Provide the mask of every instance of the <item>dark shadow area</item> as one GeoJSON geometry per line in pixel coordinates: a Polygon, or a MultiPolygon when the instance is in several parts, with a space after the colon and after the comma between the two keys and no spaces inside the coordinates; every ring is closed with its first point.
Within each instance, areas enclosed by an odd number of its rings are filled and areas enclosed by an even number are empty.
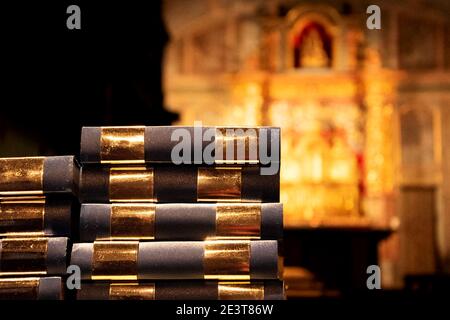
{"type": "Polygon", "coordinates": [[[178,115],[165,110],[161,81],[163,52],[168,36],[161,15],[161,1],[152,1],[133,3],[126,1],[114,2],[100,1],[29,1],[12,4],[5,4],[2,9],[2,49],[4,56],[1,67],[0,120],[0,156],[22,156],[34,153],[43,155],[62,154],[79,154],[80,127],[90,125],[147,125],[170,124],[178,115]],[[66,27],[67,7],[76,3],[81,9],[81,30],[70,30],[66,27]]]}

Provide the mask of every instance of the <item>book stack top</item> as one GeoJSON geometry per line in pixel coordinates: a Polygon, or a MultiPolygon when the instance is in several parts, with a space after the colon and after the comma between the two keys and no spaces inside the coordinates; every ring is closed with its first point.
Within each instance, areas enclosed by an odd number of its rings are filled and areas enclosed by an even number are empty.
{"type": "Polygon", "coordinates": [[[83,127],[81,139],[81,162],[83,166],[80,181],[80,200],[84,203],[135,202],[159,202],[163,203],[190,202],[279,202],[279,179],[280,129],[273,127],[243,128],[213,127],[170,127],[83,127]]]}
{"type": "Polygon", "coordinates": [[[173,155],[182,150],[186,152],[182,156],[183,164],[206,165],[269,165],[268,160],[279,165],[280,145],[280,127],[206,127],[164,126],[135,126],[133,127],[83,127],[81,138],[81,164],[141,164],[145,163],[152,164],[175,164],[173,155]],[[264,146],[260,150],[259,146],[264,146]]]}
{"type": "Polygon", "coordinates": [[[76,196],[78,190],[79,168],[74,156],[53,156],[49,157],[27,157],[5,158],[0,158],[0,197],[38,196],[43,195],[71,195],[76,196]]]}

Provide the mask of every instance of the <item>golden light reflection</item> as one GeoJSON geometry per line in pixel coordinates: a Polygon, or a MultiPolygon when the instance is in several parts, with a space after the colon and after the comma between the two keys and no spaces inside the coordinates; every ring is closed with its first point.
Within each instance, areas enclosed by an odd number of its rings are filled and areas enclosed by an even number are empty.
{"type": "MultiPolygon", "coordinates": [[[[357,160],[362,151],[362,133],[360,129],[363,119],[363,115],[358,106],[350,101],[342,105],[335,105],[331,103],[321,103],[319,99],[310,99],[306,102],[287,100],[273,102],[269,108],[270,124],[282,127],[281,201],[284,203],[285,225],[289,227],[293,225],[313,225],[353,223],[361,222],[359,185],[361,177],[361,170],[357,160]]],[[[279,91],[276,96],[282,96],[282,90],[279,91]]],[[[338,84],[335,89],[339,90],[338,84]]]]}
{"type": "MultiPolygon", "coordinates": [[[[264,67],[245,68],[245,64],[234,72],[216,71],[203,77],[198,73],[173,73],[168,81],[167,100],[181,116],[180,125],[191,125],[199,119],[205,125],[243,125],[247,126],[270,125],[282,127],[281,158],[281,200],[284,204],[285,226],[350,225],[367,225],[369,215],[364,212],[366,198],[382,196],[391,193],[394,184],[393,151],[393,121],[395,87],[396,81],[382,66],[379,53],[374,50],[365,52],[364,57],[359,57],[352,48],[357,48],[360,40],[359,32],[354,33],[347,44],[350,48],[348,52],[343,47],[334,24],[323,17],[314,15],[313,21],[322,27],[313,28],[309,36],[301,38],[298,48],[291,45],[288,38],[283,40],[282,32],[275,40],[284,41],[288,52],[268,58],[273,69],[264,67]],[[345,62],[339,52],[347,54],[351,52],[355,54],[345,62]],[[298,67],[294,62],[296,58],[300,60],[298,67]]],[[[288,26],[287,34],[297,37],[311,21],[306,18],[288,26]]],[[[265,48],[261,53],[261,57],[268,55],[265,48]]],[[[274,53],[285,47],[272,48],[274,53]]],[[[274,42],[268,41],[268,46],[273,46],[274,42]]]]}
{"type": "MultiPolygon", "coordinates": [[[[362,157],[364,151],[363,136],[364,113],[351,95],[346,99],[340,98],[333,101],[333,91],[338,97],[342,92],[341,88],[348,88],[352,79],[329,79],[316,88],[317,90],[306,99],[292,99],[291,86],[286,87],[253,79],[246,76],[241,79],[235,79],[235,86],[231,82],[233,104],[216,110],[213,116],[207,113],[196,114],[203,123],[214,124],[220,123],[254,125],[273,125],[282,127],[281,174],[281,200],[284,204],[285,225],[308,225],[361,223],[360,201],[361,197],[360,185],[363,174],[357,159],[362,157]],[[268,100],[267,92],[274,98],[268,100]],[[332,88],[329,83],[334,83],[332,88]],[[319,89],[324,87],[325,91],[319,89]]],[[[302,92],[318,79],[301,78],[292,79],[291,85],[295,85],[302,92]]],[[[181,124],[188,124],[192,115],[186,116],[183,110],[181,124]]]]}

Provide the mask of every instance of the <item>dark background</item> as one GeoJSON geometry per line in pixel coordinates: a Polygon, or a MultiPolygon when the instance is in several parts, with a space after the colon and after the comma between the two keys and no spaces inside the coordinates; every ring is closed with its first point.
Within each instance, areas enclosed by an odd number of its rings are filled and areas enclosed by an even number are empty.
{"type": "Polygon", "coordinates": [[[1,50],[3,55],[0,71],[1,79],[0,104],[0,141],[7,141],[0,152],[2,156],[24,156],[21,150],[14,147],[14,142],[4,136],[10,132],[36,144],[39,155],[66,154],[78,155],[81,126],[156,124],[170,124],[178,116],[165,110],[161,83],[163,50],[168,38],[161,15],[161,2],[156,0],[148,1],[60,1],[20,1],[13,4],[1,4],[1,50]],[[71,15],[66,13],[67,7],[73,3],[81,7],[81,30],[69,30],[66,26],[66,20],[71,15]]]}

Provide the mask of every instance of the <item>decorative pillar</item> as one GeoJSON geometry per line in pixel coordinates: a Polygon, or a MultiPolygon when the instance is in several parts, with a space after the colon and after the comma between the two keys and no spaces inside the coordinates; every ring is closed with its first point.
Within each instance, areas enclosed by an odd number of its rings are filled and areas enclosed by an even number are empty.
{"type": "MultiPolygon", "coordinates": [[[[379,52],[374,49],[367,49],[363,76],[364,96],[363,100],[366,110],[365,141],[364,157],[365,185],[365,195],[363,195],[363,206],[365,214],[373,226],[388,227],[398,227],[399,219],[395,210],[395,192],[396,156],[394,147],[396,142],[394,122],[394,108],[396,97],[396,87],[398,79],[398,73],[382,69],[379,52]]],[[[399,285],[398,270],[399,238],[395,235],[380,246],[379,250],[382,273],[382,286],[393,287],[399,285]]]]}
{"type": "Polygon", "coordinates": [[[394,144],[395,140],[394,123],[394,107],[396,95],[396,75],[389,71],[382,69],[378,51],[368,48],[363,73],[364,95],[364,102],[366,109],[365,144],[364,154],[365,162],[365,188],[367,204],[365,207],[366,215],[370,218],[377,224],[386,225],[390,217],[386,215],[386,210],[385,205],[379,205],[392,197],[394,189],[395,177],[395,165],[394,144]]]}

